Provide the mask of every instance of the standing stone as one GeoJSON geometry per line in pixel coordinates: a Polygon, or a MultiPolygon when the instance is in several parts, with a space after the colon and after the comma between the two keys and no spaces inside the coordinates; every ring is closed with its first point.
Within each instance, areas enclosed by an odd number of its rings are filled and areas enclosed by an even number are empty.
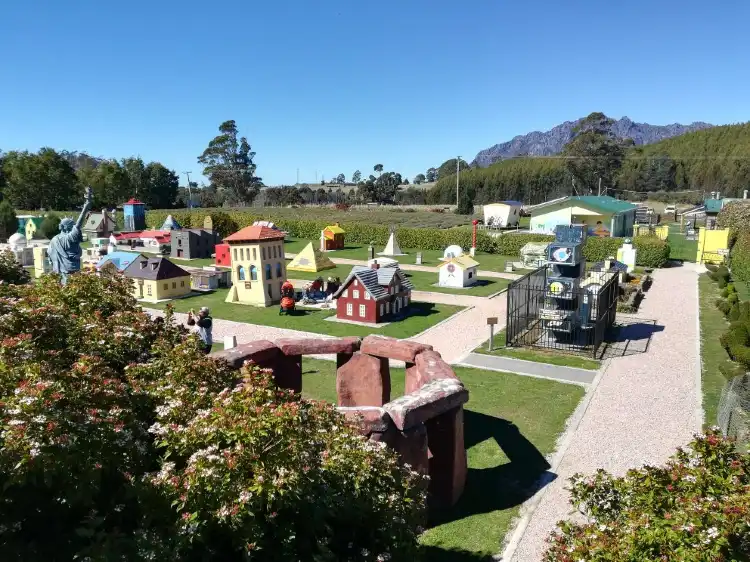
{"type": "Polygon", "coordinates": [[[415,260],[416,265],[422,265],[422,252],[417,252],[416,257],[416,262],[415,260]]]}
{"type": "Polygon", "coordinates": [[[428,451],[428,438],[426,428],[422,423],[416,426],[407,430],[399,432],[395,442],[395,449],[399,455],[401,463],[410,465],[411,469],[423,474],[428,474],[429,470],[428,451]]]}
{"type": "Polygon", "coordinates": [[[460,406],[425,422],[428,438],[429,449],[431,456],[429,463],[430,478],[429,491],[432,500],[437,506],[446,507],[454,505],[458,500],[463,492],[468,472],[467,459],[464,441],[464,408],[460,406]]]}
{"type": "Polygon", "coordinates": [[[346,364],[337,369],[337,382],[336,386],[339,406],[382,406],[390,401],[390,375],[388,361],[357,352],[352,357],[346,364]]]}

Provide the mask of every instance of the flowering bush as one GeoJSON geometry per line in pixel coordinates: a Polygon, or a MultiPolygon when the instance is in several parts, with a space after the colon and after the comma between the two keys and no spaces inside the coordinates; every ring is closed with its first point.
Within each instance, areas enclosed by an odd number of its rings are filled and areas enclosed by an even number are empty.
{"type": "Polygon", "coordinates": [[[394,452],[378,448],[359,437],[333,408],[305,401],[289,392],[277,390],[268,372],[247,368],[244,382],[225,364],[202,355],[196,338],[172,323],[170,310],[160,324],[141,311],[130,293],[130,281],[121,277],[103,278],[89,274],[76,274],[62,287],[53,275],[31,285],[0,285],[0,488],[0,549],[4,560],[67,560],[78,558],[97,560],[399,560],[411,557],[424,504],[423,479],[397,464],[394,452]]]}
{"type": "Polygon", "coordinates": [[[587,523],[560,522],[560,530],[550,538],[551,545],[545,556],[545,562],[649,561],[674,560],[689,562],[748,560],[750,556],[750,455],[738,452],[732,443],[713,430],[704,435],[697,436],[687,449],[680,449],[664,467],[645,467],[629,471],[624,478],[616,478],[600,469],[593,477],[574,476],[571,481],[572,502],[588,519],[587,523]]]}
{"type": "Polygon", "coordinates": [[[13,284],[24,284],[29,282],[30,278],[29,274],[17,261],[13,253],[9,250],[0,252],[0,282],[3,282],[13,284]]]}

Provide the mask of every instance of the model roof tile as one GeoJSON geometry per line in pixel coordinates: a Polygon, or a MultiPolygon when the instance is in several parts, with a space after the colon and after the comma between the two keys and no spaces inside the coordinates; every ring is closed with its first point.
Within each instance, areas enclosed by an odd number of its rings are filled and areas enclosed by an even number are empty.
{"type": "Polygon", "coordinates": [[[261,241],[262,240],[283,240],[285,237],[285,233],[281,231],[266,226],[255,225],[246,227],[231,235],[225,238],[224,242],[235,243],[261,241]]]}
{"type": "Polygon", "coordinates": [[[166,258],[161,257],[151,258],[141,256],[137,258],[122,272],[125,276],[133,279],[156,280],[163,280],[189,276],[189,273],[166,258]],[[140,264],[146,263],[145,268],[140,264]]]}

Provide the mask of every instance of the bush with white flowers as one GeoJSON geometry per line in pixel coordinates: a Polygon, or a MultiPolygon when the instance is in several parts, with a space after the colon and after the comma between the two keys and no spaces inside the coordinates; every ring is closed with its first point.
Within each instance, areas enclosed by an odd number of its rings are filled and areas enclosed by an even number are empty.
{"type": "Polygon", "coordinates": [[[719,432],[712,430],[703,435],[697,435],[688,448],[680,449],[663,468],[650,466],[631,470],[623,477],[616,478],[602,470],[590,477],[579,475],[573,476],[571,488],[572,503],[586,517],[586,522],[560,522],[560,531],[552,535],[545,562],[673,561],[690,562],[722,562],[750,560],[750,454],[736,450],[732,442],[722,437],[719,432]]]}
{"type": "Polygon", "coordinates": [[[3,560],[323,560],[411,560],[414,556],[425,500],[425,479],[398,464],[394,453],[363,440],[332,407],[303,400],[290,392],[276,389],[270,372],[246,367],[243,382],[228,366],[201,355],[196,338],[172,323],[170,313],[161,325],[142,312],[130,294],[130,280],[77,273],[64,288],[52,276],[30,286],[0,285],[0,550],[3,560]]]}

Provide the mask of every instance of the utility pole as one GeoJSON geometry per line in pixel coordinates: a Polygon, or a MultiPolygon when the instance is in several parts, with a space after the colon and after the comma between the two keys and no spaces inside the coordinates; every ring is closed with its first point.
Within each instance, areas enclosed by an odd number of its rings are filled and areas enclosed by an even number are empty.
{"type": "Polygon", "coordinates": [[[599,177],[598,184],[598,195],[600,196],[602,195],[601,190],[602,179],[603,178],[599,177]]]}
{"type": "Polygon", "coordinates": [[[457,175],[456,184],[456,204],[458,208],[459,202],[459,186],[460,166],[460,162],[461,156],[457,156],[457,162],[456,166],[457,170],[456,177],[457,175]]]}
{"type": "Polygon", "coordinates": [[[191,171],[182,172],[187,176],[188,190],[189,193],[188,206],[189,209],[192,208],[192,196],[190,179],[190,175],[191,171]]]}

